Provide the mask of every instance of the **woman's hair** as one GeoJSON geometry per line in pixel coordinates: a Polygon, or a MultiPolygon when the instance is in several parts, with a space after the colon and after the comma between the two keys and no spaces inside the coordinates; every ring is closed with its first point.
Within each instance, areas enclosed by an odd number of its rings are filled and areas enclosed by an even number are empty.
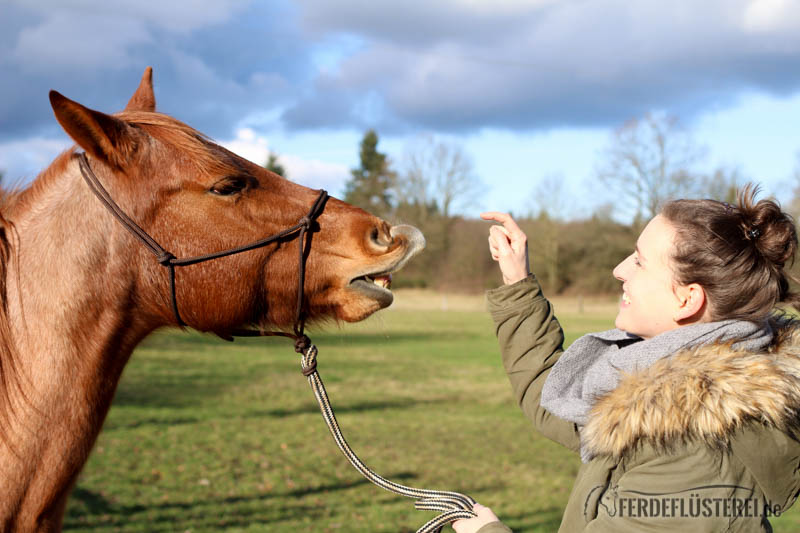
{"type": "Polygon", "coordinates": [[[790,290],[790,281],[796,281],[786,269],[793,263],[798,240],[792,217],[782,211],[778,203],[770,199],[755,200],[759,187],[749,184],[739,190],[737,206],[714,200],[676,200],[667,203],[660,213],[676,228],[676,240],[671,260],[675,280],[682,285],[698,283],[706,292],[713,320],[738,319],[756,321],[763,320],[773,309],[777,303],[785,302],[799,309],[800,295],[790,290]]]}

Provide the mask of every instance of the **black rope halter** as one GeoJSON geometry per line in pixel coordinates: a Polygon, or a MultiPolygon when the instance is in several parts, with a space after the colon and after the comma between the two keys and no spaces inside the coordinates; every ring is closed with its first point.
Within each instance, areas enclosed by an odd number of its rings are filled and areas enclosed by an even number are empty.
{"type": "Polygon", "coordinates": [[[263,247],[275,242],[286,240],[297,235],[299,246],[299,275],[295,319],[293,327],[294,334],[276,331],[271,332],[243,329],[234,330],[230,335],[219,335],[224,339],[233,340],[232,336],[285,336],[295,340],[295,350],[301,353],[308,348],[310,341],[304,333],[305,318],[303,312],[304,285],[306,256],[305,252],[306,244],[310,245],[312,224],[322,213],[329,197],[325,190],[320,190],[319,194],[307,215],[300,219],[296,224],[273,235],[248,244],[225,250],[187,258],[177,258],[162,246],[124,212],[112,198],[92,170],[85,153],[80,153],[78,157],[81,173],[91,190],[115,218],[155,256],[158,263],[167,268],[169,272],[170,298],[173,313],[179,326],[185,327],[189,326],[181,317],[178,306],[176,291],[175,268],[187,266],[263,247]]]}

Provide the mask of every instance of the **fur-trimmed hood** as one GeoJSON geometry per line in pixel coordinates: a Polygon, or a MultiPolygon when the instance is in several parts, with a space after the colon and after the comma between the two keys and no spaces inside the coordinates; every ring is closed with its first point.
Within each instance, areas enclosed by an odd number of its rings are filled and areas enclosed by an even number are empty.
{"type": "Polygon", "coordinates": [[[680,444],[700,441],[716,448],[728,448],[733,433],[750,423],[759,423],[793,434],[797,428],[800,409],[800,321],[783,320],[775,323],[776,338],[769,350],[762,353],[736,351],[728,344],[706,345],[680,352],[657,362],[645,370],[624,376],[616,389],[598,399],[581,434],[582,443],[593,456],[610,456],[618,460],[643,443],[664,451],[680,444]]]}

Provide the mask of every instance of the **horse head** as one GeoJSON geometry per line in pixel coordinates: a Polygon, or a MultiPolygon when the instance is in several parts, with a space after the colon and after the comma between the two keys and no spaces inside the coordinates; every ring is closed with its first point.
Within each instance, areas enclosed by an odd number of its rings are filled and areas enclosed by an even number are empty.
{"type": "MultiPolygon", "coordinates": [[[[124,111],[111,115],[92,110],[51,90],[50,100],[58,122],[87,156],[92,169],[123,211],[175,257],[196,256],[232,248],[265,238],[297,223],[307,212],[320,193],[275,174],[227,150],[180,121],[157,111],[149,67],[124,111]]],[[[361,209],[332,198],[313,225],[306,263],[303,310],[308,320],[360,321],[393,301],[388,282],[392,274],[425,246],[421,232],[410,226],[393,226],[361,209]]],[[[285,328],[293,324],[298,283],[298,247],[288,240],[250,251],[176,269],[175,293],[182,320],[195,329],[223,334],[242,325],[285,328]]],[[[120,229],[106,212],[96,226],[114,237],[109,244],[132,269],[140,311],[153,327],[174,324],[167,271],[133,237],[120,229]]]]}

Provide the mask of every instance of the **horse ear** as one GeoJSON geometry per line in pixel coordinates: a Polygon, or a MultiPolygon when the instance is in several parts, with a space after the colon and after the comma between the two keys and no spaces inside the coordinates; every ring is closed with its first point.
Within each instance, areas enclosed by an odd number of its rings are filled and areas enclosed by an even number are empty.
{"type": "Polygon", "coordinates": [[[133,128],[124,121],[114,117],[88,108],[67,98],[55,91],[50,91],[49,96],[57,120],[74,141],[88,153],[114,167],[123,168],[134,152],[137,144],[134,135],[133,128]]]}
{"type": "Polygon", "coordinates": [[[154,112],[156,107],[155,99],[152,82],[152,67],[147,66],[144,72],[139,85],[137,89],[129,101],[125,109],[127,111],[143,111],[154,112]]]}

